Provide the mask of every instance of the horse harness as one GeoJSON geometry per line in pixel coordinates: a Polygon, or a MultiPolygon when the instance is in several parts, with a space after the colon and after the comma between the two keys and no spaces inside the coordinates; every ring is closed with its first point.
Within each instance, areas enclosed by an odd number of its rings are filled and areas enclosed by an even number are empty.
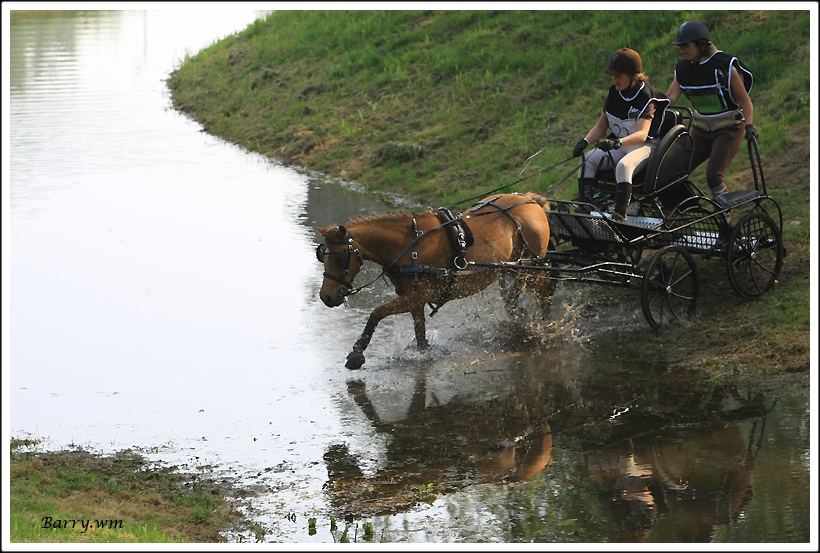
{"type": "Polygon", "coordinates": [[[432,309],[430,316],[434,315],[443,305],[452,299],[452,292],[455,285],[457,273],[467,268],[466,253],[467,249],[474,244],[473,234],[465,220],[469,218],[492,214],[500,211],[510,218],[522,239],[527,250],[532,251],[522,231],[521,226],[509,210],[520,205],[535,202],[531,198],[506,208],[495,203],[501,194],[491,199],[474,205],[470,211],[476,211],[488,205],[498,210],[472,215],[461,215],[455,216],[444,206],[435,213],[441,225],[432,229],[428,233],[443,227],[454,252],[453,263],[454,271],[443,268],[424,266],[417,263],[418,254],[415,248],[416,243],[425,233],[419,230],[415,213],[412,219],[415,238],[395,260],[399,259],[411,249],[411,264],[389,269],[395,261],[385,267],[385,272],[402,275],[414,275],[414,287],[418,287],[418,278],[420,274],[448,278],[447,286],[436,301],[429,304],[432,309]]]}
{"type": "MultiPolygon", "coordinates": [[[[523,241],[526,249],[532,252],[520,225],[509,210],[520,205],[537,202],[530,198],[519,203],[506,207],[494,203],[502,195],[498,195],[492,199],[475,204],[470,211],[476,211],[487,206],[495,207],[497,211],[489,211],[481,214],[455,216],[446,208],[440,208],[436,213],[440,225],[425,232],[419,230],[416,214],[412,216],[414,238],[406,248],[391,262],[384,266],[381,275],[414,275],[414,286],[418,286],[419,275],[427,275],[448,279],[446,288],[435,302],[430,302],[432,316],[446,303],[451,299],[457,273],[467,268],[466,253],[467,249],[474,244],[474,237],[465,219],[493,214],[500,211],[510,218],[523,241]],[[416,245],[423,235],[443,227],[454,251],[453,264],[455,271],[444,268],[419,265],[416,245]],[[397,267],[393,265],[409,251],[411,252],[411,264],[397,267]]],[[[379,278],[378,277],[369,283],[356,289],[345,278],[349,272],[351,254],[355,255],[360,265],[363,265],[362,257],[348,230],[344,240],[331,240],[325,239],[325,243],[317,245],[316,253],[318,261],[323,262],[323,255],[339,255],[338,265],[345,272],[339,277],[325,271],[323,276],[337,282],[350,291],[345,294],[352,296],[379,278]],[[347,248],[334,252],[322,247],[326,245],[347,245],[347,248]]]]}

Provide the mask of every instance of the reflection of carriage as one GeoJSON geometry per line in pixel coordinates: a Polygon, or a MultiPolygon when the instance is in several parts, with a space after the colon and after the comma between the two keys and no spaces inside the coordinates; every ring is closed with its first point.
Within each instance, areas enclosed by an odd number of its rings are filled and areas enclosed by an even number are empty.
{"type": "Polygon", "coordinates": [[[586,425],[580,435],[584,450],[581,475],[594,481],[597,495],[606,501],[614,523],[619,527],[617,541],[630,542],[652,541],[711,542],[715,528],[742,520],[753,496],[753,482],[764,437],[767,417],[775,404],[768,405],[763,393],[719,384],[704,375],[704,380],[679,379],[671,381],[664,374],[653,381],[652,376],[629,390],[635,409],[623,411],[616,425],[611,421],[595,425],[586,425]]]}
{"type": "MultiPolygon", "coordinates": [[[[785,252],[781,237],[782,217],[779,206],[767,193],[756,142],[748,143],[755,189],[730,192],[712,200],[689,180],[689,169],[693,150],[690,129],[692,118],[689,109],[674,107],[667,110],[662,138],[642,171],[637,174],[628,216],[625,221],[613,220],[607,210],[614,200],[615,182],[611,171],[601,171],[595,176],[600,190],[592,205],[575,201],[550,201],[551,209],[548,215],[553,246],[546,257],[547,267],[540,268],[548,278],[640,288],[643,312],[652,329],[659,330],[667,323],[693,314],[698,300],[698,277],[693,255],[723,259],[732,288],[743,298],[754,299],[772,287],[780,272],[785,252]],[[647,260],[641,255],[648,250],[656,252],[647,260]]],[[[536,270],[527,259],[517,263],[504,265],[536,270]]]]}
{"type": "Polygon", "coordinates": [[[487,197],[456,217],[443,208],[436,213],[397,213],[349,220],[346,224],[318,229],[325,238],[315,252],[325,268],[320,297],[330,307],[337,306],[367,285],[354,289],[352,282],[367,259],[382,265],[382,274],[392,281],[400,298],[375,309],[348,358],[347,368],[359,368],[377,323],[387,316],[408,311],[413,317],[416,340],[420,350],[429,347],[425,334],[424,305],[431,305],[434,314],[445,302],[477,293],[504,273],[514,275],[518,285],[513,287],[512,300],[526,283],[534,283],[546,312],[554,283],[561,280],[639,288],[644,316],[656,332],[669,323],[692,316],[698,303],[698,274],[693,255],[723,260],[733,289],[744,298],[755,299],[773,286],[781,271],[785,250],[782,241],[782,216],[778,204],[768,196],[755,139],[748,143],[754,189],[725,193],[713,201],[689,180],[694,141],[689,132],[693,118],[689,108],[667,107],[662,138],[635,179],[632,204],[626,220],[614,220],[607,211],[615,184],[606,172],[596,175],[602,190],[594,204],[547,199],[536,194],[503,194],[487,197]]]}

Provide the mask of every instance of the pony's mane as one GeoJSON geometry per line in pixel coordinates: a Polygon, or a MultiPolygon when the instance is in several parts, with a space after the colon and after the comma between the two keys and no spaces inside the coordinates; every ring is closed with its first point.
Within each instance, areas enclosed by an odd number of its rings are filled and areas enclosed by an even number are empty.
{"type": "Polygon", "coordinates": [[[398,211],[396,212],[390,212],[378,214],[371,214],[355,216],[349,219],[346,224],[361,223],[373,221],[379,221],[393,219],[402,219],[412,217],[413,213],[406,211],[398,211]]]}

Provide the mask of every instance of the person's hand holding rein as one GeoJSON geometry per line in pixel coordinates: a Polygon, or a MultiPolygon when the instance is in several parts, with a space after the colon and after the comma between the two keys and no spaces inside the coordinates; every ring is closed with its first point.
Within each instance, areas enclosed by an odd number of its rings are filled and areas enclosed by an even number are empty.
{"type": "Polygon", "coordinates": [[[579,142],[578,142],[573,151],[573,157],[578,157],[582,155],[584,151],[589,145],[589,141],[587,139],[583,139],[579,142]]]}
{"type": "Polygon", "coordinates": [[[608,138],[602,140],[597,143],[596,147],[601,150],[606,152],[611,150],[615,150],[619,149],[622,145],[621,140],[617,138],[608,138]]]}

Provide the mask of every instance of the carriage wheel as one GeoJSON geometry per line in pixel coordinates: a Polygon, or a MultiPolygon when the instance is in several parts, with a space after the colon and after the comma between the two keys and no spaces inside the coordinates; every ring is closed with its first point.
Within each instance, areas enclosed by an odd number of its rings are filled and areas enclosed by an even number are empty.
{"type": "Polygon", "coordinates": [[[693,315],[696,307],[698,290],[698,277],[693,257],[684,247],[676,245],[669,245],[661,249],[654,255],[647,268],[642,285],[642,306],[645,317],[652,328],[658,332],[667,324],[693,315]]]}
{"type": "Polygon", "coordinates": [[[728,278],[735,291],[741,296],[747,299],[755,299],[771,288],[778,277],[782,267],[784,254],[780,229],[768,214],[760,212],[750,212],[736,225],[731,233],[726,257],[728,278]]]}

